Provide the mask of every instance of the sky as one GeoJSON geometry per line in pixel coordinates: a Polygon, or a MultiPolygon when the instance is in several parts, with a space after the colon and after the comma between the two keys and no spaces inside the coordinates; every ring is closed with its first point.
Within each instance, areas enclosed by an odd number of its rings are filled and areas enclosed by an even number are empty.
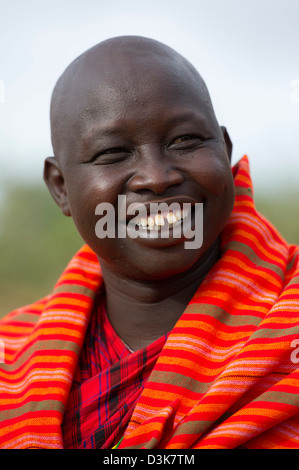
{"type": "Polygon", "coordinates": [[[0,0],[1,9],[0,28],[0,194],[12,178],[22,181],[42,181],[43,164],[44,158],[52,154],[50,135],[49,108],[52,90],[58,78],[70,62],[87,49],[107,38],[124,35],[141,35],[162,41],[175,49],[193,63],[205,80],[210,92],[219,124],[226,126],[234,145],[233,163],[237,162],[244,154],[248,154],[254,183],[260,188],[273,188],[283,184],[298,186],[299,178],[299,0],[138,0],[108,0],[54,0],[50,2],[33,0],[0,0]]]}

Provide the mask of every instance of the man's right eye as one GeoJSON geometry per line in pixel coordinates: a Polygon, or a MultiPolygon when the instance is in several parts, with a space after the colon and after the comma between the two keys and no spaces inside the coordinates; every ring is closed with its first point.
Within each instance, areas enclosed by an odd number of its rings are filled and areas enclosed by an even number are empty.
{"type": "Polygon", "coordinates": [[[94,162],[99,163],[114,163],[122,160],[128,155],[128,151],[125,149],[121,147],[115,147],[107,149],[106,149],[97,153],[93,159],[94,162]]]}
{"type": "Polygon", "coordinates": [[[114,147],[116,148],[111,148],[103,151],[99,153],[99,155],[114,154],[124,153],[126,152],[125,149],[118,147],[114,147]]]}

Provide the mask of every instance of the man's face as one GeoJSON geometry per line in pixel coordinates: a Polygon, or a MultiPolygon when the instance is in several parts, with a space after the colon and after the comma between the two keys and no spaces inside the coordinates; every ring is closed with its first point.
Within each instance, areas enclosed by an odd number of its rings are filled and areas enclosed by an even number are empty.
{"type": "Polygon", "coordinates": [[[141,280],[156,280],[184,272],[196,265],[218,237],[232,209],[234,201],[234,187],[229,161],[221,132],[206,96],[187,76],[175,76],[165,72],[165,66],[155,65],[149,69],[142,66],[136,66],[130,75],[120,72],[126,68],[119,67],[119,76],[98,77],[94,75],[85,92],[74,98],[74,104],[70,106],[73,133],[67,144],[61,166],[70,213],[83,239],[97,254],[101,263],[121,276],[141,280]],[[116,224],[121,216],[118,210],[118,195],[126,196],[126,207],[133,203],[144,204],[151,202],[197,202],[203,204],[203,245],[197,249],[186,249],[184,237],[174,239],[170,230],[170,238],[132,237],[99,239],[94,231],[99,217],[94,212],[100,203],[109,203],[115,208],[116,224]]]}

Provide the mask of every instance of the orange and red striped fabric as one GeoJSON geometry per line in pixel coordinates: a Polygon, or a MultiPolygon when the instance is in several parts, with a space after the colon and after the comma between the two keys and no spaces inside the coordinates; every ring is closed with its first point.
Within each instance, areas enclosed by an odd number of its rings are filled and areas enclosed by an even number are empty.
{"type": "MultiPolygon", "coordinates": [[[[255,211],[247,156],[233,168],[236,191],[235,207],[222,235],[222,256],[209,273],[170,334],[134,410],[133,415],[119,448],[157,448],[180,449],[219,448],[299,448],[299,370],[296,349],[299,345],[299,248],[288,244],[267,221],[255,211]]],[[[0,322],[0,339],[4,340],[5,362],[0,365],[0,448],[63,448],[61,425],[72,381],[96,294],[102,281],[99,264],[94,253],[86,246],[73,258],[56,285],[52,294],[35,304],[16,310],[0,322]]]]}
{"type": "Polygon", "coordinates": [[[16,310],[0,321],[0,337],[4,345],[4,362],[0,364],[0,448],[63,448],[61,425],[76,366],[84,338],[95,296],[101,282],[101,276],[96,256],[88,247],[84,247],[72,260],[58,281],[52,294],[39,302],[16,310]]]}
{"type": "Polygon", "coordinates": [[[119,448],[145,448],[188,449],[213,448],[224,449],[240,447],[247,448],[299,448],[299,372],[294,345],[299,344],[299,249],[286,243],[266,220],[255,211],[252,186],[249,174],[248,160],[245,156],[234,170],[236,191],[235,207],[222,235],[222,257],[209,273],[172,331],[140,398],[124,437],[119,448]]]}

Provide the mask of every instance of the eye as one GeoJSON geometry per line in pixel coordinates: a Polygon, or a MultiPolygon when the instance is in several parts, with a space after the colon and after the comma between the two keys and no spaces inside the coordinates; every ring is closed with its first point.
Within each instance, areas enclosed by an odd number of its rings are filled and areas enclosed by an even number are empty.
{"type": "Polygon", "coordinates": [[[180,136],[176,138],[173,142],[175,144],[180,144],[184,142],[191,140],[189,139],[193,139],[196,137],[192,135],[182,135],[184,136],[180,136]]]}
{"type": "Polygon", "coordinates": [[[101,151],[99,155],[116,154],[125,153],[125,149],[124,149],[120,147],[114,147],[116,148],[112,148],[102,151],[102,153],[101,151]]]}
{"type": "Polygon", "coordinates": [[[96,163],[101,164],[101,163],[105,164],[114,163],[121,161],[125,159],[129,152],[125,148],[121,147],[113,147],[101,151],[97,153],[93,159],[96,163]]]}
{"type": "Polygon", "coordinates": [[[170,148],[179,149],[177,150],[183,149],[181,150],[188,149],[196,148],[202,143],[202,139],[199,136],[191,134],[187,134],[185,135],[179,136],[172,140],[172,141],[169,146],[170,148]]]}

